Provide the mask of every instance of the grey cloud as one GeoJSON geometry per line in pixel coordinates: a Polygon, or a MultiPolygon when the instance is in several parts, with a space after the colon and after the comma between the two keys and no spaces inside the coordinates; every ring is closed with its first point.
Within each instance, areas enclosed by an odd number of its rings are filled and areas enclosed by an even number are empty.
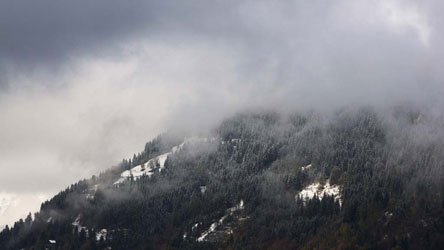
{"type": "MultiPolygon", "coordinates": [[[[239,68],[237,74],[249,81],[253,78],[259,88],[284,88],[310,95],[319,88],[331,88],[338,93],[338,87],[356,89],[370,85],[369,91],[384,89],[389,85],[389,89],[407,85],[409,89],[418,77],[431,79],[429,72],[416,72],[426,64],[431,64],[430,52],[437,46],[442,28],[439,22],[439,13],[434,13],[438,2],[424,3],[389,1],[401,14],[383,5],[384,1],[379,2],[353,1],[310,2],[300,1],[226,1],[220,2],[198,1],[134,1],[128,2],[114,1],[64,1],[60,2],[44,1],[3,1],[0,7],[0,31],[2,35],[0,46],[0,66],[5,75],[22,73],[23,67],[29,70],[40,69],[53,74],[59,68],[70,70],[71,62],[84,57],[126,57],[122,48],[135,41],[148,39],[169,42],[172,47],[187,41],[204,41],[226,45],[227,50],[238,50],[239,68]],[[426,15],[426,24],[431,26],[431,45],[426,49],[421,42],[421,24],[415,25],[410,15],[426,15]],[[406,18],[401,17],[404,10],[406,18]]],[[[440,57],[433,58],[442,61],[440,57]]]]}
{"type": "Polygon", "coordinates": [[[142,1],[136,0],[129,2],[113,0],[109,1],[100,0],[96,1],[55,1],[46,0],[42,1],[1,1],[0,6],[0,62],[6,65],[22,67],[37,67],[43,64],[48,64],[52,67],[56,66],[80,55],[95,55],[105,56],[118,53],[120,45],[132,39],[149,36],[154,36],[160,33],[186,33],[195,28],[199,29],[204,28],[208,23],[208,18],[214,18],[220,9],[227,9],[223,7],[216,7],[222,4],[211,4],[207,1],[142,1]]]}

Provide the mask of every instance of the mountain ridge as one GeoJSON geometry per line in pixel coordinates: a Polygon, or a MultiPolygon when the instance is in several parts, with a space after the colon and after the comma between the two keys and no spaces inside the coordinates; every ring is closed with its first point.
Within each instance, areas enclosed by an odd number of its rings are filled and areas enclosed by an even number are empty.
{"type": "Polygon", "coordinates": [[[444,223],[444,187],[441,173],[444,156],[444,144],[441,139],[425,140],[432,135],[427,128],[437,128],[436,119],[426,119],[426,114],[394,110],[389,118],[369,108],[361,108],[354,111],[339,111],[333,119],[326,119],[312,113],[284,115],[276,113],[252,113],[240,114],[225,120],[205,138],[197,139],[163,134],[147,143],[142,152],[97,176],[77,182],[44,203],[34,217],[16,222],[13,227],[4,229],[0,234],[0,244],[6,249],[52,247],[56,249],[103,249],[110,247],[117,249],[183,249],[234,248],[253,249],[372,248],[377,249],[398,248],[402,249],[424,247],[437,250],[443,242],[444,223]]]}

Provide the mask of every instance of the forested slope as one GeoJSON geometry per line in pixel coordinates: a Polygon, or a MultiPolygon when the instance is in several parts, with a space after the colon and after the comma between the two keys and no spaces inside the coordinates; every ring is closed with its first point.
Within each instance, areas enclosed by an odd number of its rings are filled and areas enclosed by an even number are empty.
{"type": "Polygon", "coordinates": [[[0,245],[4,249],[106,249],[204,249],[368,249],[440,249],[444,244],[444,132],[442,119],[418,110],[397,107],[385,112],[365,108],[350,110],[341,110],[329,115],[313,112],[288,114],[268,113],[252,113],[240,114],[225,120],[211,133],[197,137],[177,136],[170,133],[163,134],[148,143],[142,152],[91,179],[79,181],[43,204],[39,212],[4,229],[0,234],[0,245]]]}

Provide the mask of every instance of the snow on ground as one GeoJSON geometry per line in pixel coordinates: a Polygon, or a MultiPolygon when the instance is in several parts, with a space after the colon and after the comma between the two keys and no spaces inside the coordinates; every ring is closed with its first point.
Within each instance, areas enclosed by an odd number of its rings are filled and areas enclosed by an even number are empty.
{"type": "Polygon", "coordinates": [[[172,152],[168,153],[167,153],[159,156],[158,158],[159,168],[159,172],[163,170],[162,169],[165,167],[165,163],[167,159],[168,155],[172,154],[172,152]]]}
{"type": "MultiPolygon", "coordinates": [[[[85,232],[87,237],[89,236],[89,229],[86,227],[81,225],[81,216],[80,213],[72,223],[71,223],[72,225],[79,234],[82,230],[82,228],[85,232]]],[[[102,239],[102,236],[105,241],[107,238],[107,233],[108,233],[107,229],[101,229],[100,231],[96,233],[95,238],[96,236],[96,241],[100,241],[101,237],[102,239]]]]}
{"type": "Polygon", "coordinates": [[[185,143],[183,143],[178,146],[174,147],[170,152],[160,155],[151,159],[146,162],[132,168],[132,169],[122,172],[121,177],[113,184],[117,185],[131,178],[131,176],[136,180],[145,175],[149,177],[153,174],[155,169],[158,168],[160,172],[165,167],[165,163],[169,155],[176,152],[182,148],[184,144],[185,143]]]}
{"type": "Polygon", "coordinates": [[[227,144],[237,144],[241,143],[242,139],[236,138],[234,138],[227,141],[223,141],[225,140],[220,141],[220,144],[224,145],[227,144]]]}
{"type": "Polygon", "coordinates": [[[316,182],[312,184],[311,184],[298,193],[297,196],[301,197],[303,200],[307,200],[311,199],[316,195],[321,200],[325,193],[326,194],[334,197],[334,199],[339,201],[341,203],[342,202],[340,194],[340,186],[338,185],[330,185],[330,181],[328,179],[325,184],[325,185],[320,184],[322,183],[316,182]]]}
{"type": "MultiPolygon", "coordinates": [[[[211,233],[214,232],[218,225],[218,222],[215,222],[211,224],[210,228],[203,232],[199,238],[198,237],[197,241],[200,242],[204,241],[207,236],[211,233]]],[[[224,218],[223,216],[222,218],[224,218]]]]}
{"type": "Polygon", "coordinates": [[[80,217],[81,219],[80,213],[76,218],[74,222],[72,222],[72,225],[76,227],[80,225],[80,217]]]}
{"type": "Polygon", "coordinates": [[[107,236],[107,229],[102,229],[97,233],[96,234],[96,241],[100,241],[101,238],[103,238],[103,240],[106,240],[107,236]]]}
{"type": "MultiPolygon", "coordinates": [[[[227,214],[226,214],[223,216],[217,221],[211,224],[209,228],[202,233],[197,239],[198,242],[201,242],[206,241],[207,236],[216,231],[217,228],[221,225],[222,225],[225,220],[228,216],[233,214],[234,212],[239,211],[244,209],[244,204],[243,200],[241,200],[238,205],[235,206],[228,209],[227,210],[227,214]]],[[[193,226],[192,230],[200,224],[198,223],[193,226]]]]}
{"type": "Polygon", "coordinates": [[[82,230],[82,228],[85,232],[87,237],[89,233],[89,230],[85,227],[80,224],[81,217],[80,213],[76,218],[74,222],[71,223],[77,231],[79,234],[82,230]]]}
{"type": "Polygon", "coordinates": [[[244,201],[242,200],[240,200],[239,204],[234,207],[229,208],[228,211],[231,213],[241,210],[245,209],[244,208],[244,201]]]}
{"type": "Polygon", "coordinates": [[[200,186],[200,190],[201,194],[205,194],[205,193],[207,189],[207,187],[205,186],[200,186]]]}
{"type": "Polygon", "coordinates": [[[312,166],[312,164],[308,164],[310,165],[304,166],[300,169],[303,171],[304,171],[311,168],[312,166]]]}
{"type": "Polygon", "coordinates": [[[94,186],[89,189],[89,193],[86,196],[86,198],[91,200],[94,199],[95,195],[96,191],[97,192],[99,185],[100,184],[95,184],[94,186]]]}
{"type": "Polygon", "coordinates": [[[169,155],[173,154],[179,151],[187,144],[202,142],[211,142],[217,140],[216,138],[208,138],[190,137],[192,138],[187,138],[184,142],[179,145],[172,148],[171,151],[158,156],[151,159],[146,162],[132,168],[132,169],[122,172],[120,177],[113,185],[118,185],[131,178],[131,176],[136,180],[145,175],[149,177],[154,174],[155,169],[159,168],[159,172],[163,170],[165,166],[165,163],[169,155]]]}

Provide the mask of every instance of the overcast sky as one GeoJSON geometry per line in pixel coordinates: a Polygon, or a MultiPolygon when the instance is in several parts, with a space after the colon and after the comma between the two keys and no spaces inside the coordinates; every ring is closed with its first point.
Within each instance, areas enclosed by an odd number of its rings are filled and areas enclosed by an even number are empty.
{"type": "Polygon", "coordinates": [[[388,106],[406,101],[440,109],[444,92],[444,66],[442,1],[233,1],[148,1],[92,0],[61,1],[5,0],[0,3],[0,199],[13,200],[16,207],[0,211],[0,225],[11,222],[29,211],[35,211],[41,201],[77,180],[99,172],[142,149],[145,142],[168,128],[198,131],[210,127],[224,117],[242,110],[256,108],[284,110],[311,108],[327,110],[348,105],[388,106]]]}

